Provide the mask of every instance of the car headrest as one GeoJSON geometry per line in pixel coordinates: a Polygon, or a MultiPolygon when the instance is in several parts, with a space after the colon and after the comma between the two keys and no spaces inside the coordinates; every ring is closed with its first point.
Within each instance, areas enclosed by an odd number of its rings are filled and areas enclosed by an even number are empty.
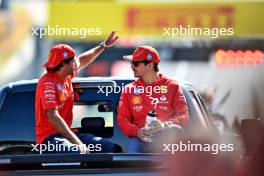
{"type": "Polygon", "coordinates": [[[85,117],[81,120],[81,124],[82,128],[92,128],[96,127],[103,128],[105,126],[105,122],[104,118],[100,117],[85,117]]]}

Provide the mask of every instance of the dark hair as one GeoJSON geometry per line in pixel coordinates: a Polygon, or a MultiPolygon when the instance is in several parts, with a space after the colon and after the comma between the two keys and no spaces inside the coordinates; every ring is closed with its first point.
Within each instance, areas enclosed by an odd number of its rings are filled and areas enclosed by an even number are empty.
{"type": "Polygon", "coordinates": [[[70,58],[66,60],[63,61],[56,66],[57,67],[51,68],[50,68],[45,69],[49,72],[55,72],[59,71],[61,67],[65,64],[69,64],[74,58],[73,56],[72,58],[70,58]]]}
{"type": "MultiPolygon", "coordinates": [[[[158,72],[159,71],[158,64],[159,63],[154,63],[153,62],[154,66],[153,68],[155,72],[158,72]]],[[[144,61],[144,65],[147,65],[152,62],[147,61],[144,61]]]]}

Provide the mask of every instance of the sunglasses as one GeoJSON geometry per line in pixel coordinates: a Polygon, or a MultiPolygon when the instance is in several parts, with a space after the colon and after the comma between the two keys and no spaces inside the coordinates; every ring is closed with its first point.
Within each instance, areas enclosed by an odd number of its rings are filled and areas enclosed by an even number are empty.
{"type": "Polygon", "coordinates": [[[144,63],[146,65],[150,63],[149,61],[144,60],[142,61],[131,61],[129,62],[135,66],[133,67],[138,67],[140,63],[144,63]]]}

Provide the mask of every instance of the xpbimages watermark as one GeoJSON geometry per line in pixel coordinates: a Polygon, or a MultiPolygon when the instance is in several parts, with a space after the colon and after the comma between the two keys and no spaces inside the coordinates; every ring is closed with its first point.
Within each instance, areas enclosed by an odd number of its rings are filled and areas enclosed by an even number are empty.
{"type": "Polygon", "coordinates": [[[220,144],[216,143],[214,144],[210,144],[202,143],[204,144],[191,143],[190,141],[184,142],[180,141],[179,143],[169,144],[163,144],[163,152],[168,152],[172,154],[174,154],[179,151],[182,152],[209,152],[212,154],[217,154],[220,152],[230,152],[234,151],[234,144],[220,144]]]}
{"type": "Polygon", "coordinates": [[[182,36],[206,36],[214,38],[217,38],[223,36],[230,36],[234,35],[234,29],[232,28],[209,28],[203,27],[205,28],[197,27],[192,27],[189,25],[187,25],[187,27],[180,25],[178,26],[180,27],[164,27],[163,30],[163,36],[167,36],[172,38],[182,36]]]}
{"type": "Polygon", "coordinates": [[[147,87],[141,86],[127,86],[127,88],[123,82],[121,86],[114,85],[116,86],[97,86],[99,90],[97,91],[98,95],[99,93],[104,94],[107,96],[112,93],[128,93],[141,94],[145,94],[148,96],[152,96],[153,93],[168,93],[167,86],[163,85],[159,86],[145,86],[147,87]]]}
{"type": "Polygon", "coordinates": [[[70,146],[68,145],[63,144],[59,143],[54,143],[56,144],[50,143],[49,140],[47,144],[32,144],[30,145],[34,148],[30,151],[38,152],[39,154],[48,153],[65,152],[79,152],[82,154],[83,154],[80,150],[80,148],[84,148],[89,150],[89,152],[98,152],[102,151],[102,145],[100,144],[86,144],[88,145],[82,144],[84,145],[71,144],[70,146]]]}
{"type": "Polygon", "coordinates": [[[81,38],[86,38],[87,36],[102,35],[102,28],[98,27],[94,28],[95,27],[88,27],[90,28],[83,27],[79,28],[73,27],[61,27],[58,25],[52,26],[48,25],[47,27],[33,28],[32,26],[32,35],[35,35],[39,37],[39,38],[43,38],[43,36],[78,36],[81,38]]]}

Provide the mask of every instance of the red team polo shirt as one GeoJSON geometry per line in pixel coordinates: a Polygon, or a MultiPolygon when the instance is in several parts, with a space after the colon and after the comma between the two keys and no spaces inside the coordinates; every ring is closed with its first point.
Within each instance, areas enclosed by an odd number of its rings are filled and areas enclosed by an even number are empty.
{"type": "Polygon", "coordinates": [[[51,109],[57,109],[62,118],[63,118],[70,128],[72,124],[73,114],[72,110],[74,101],[74,93],[71,80],[76,73],[76,69],[73,75],[66,76],[64,82],[57,73],[49,72],[42,76],[39,80],[36,91],[36,99],[35,103],[36,113],[36,143],[38,144],[42,143],[44,139],[50,135],[54,134],[58,132],[53,126],[48,119],[46,112],[46,110],[51,109]]]}
{"type": "Polygon", "coordinates": [[[155,82],[151,84],[147,84],[142,81],[142,79],[138,79],[138,80],[126,85],[125,90],[121,95],[118,112],[118,125],[122,132],[127,136],[132,137],[137,136],[137,132],[140,128],[144,127],[146,119],[147,114],[154,109],[154,104],[152,104],[153,99],[158,99],[156,110],[157,118],[163,122],[166,121],[171,121],[176,124],[186,126],[188,121],[188,111],[186,101],[184,96],[182,90],[176,81],[168,78],[160,74],[160,79],[155,82]],[[152,88],[151,96],[149,92],[150,88],[152,88]],[[144,86],[144,92],[142,91],[144,86]],[[131,89],[133,91],[127,91],[131,89]],[[141,91],[138,90],[141,89],[141,91]],[[156,91],[153,90],[156,89],[156,91]]]}

